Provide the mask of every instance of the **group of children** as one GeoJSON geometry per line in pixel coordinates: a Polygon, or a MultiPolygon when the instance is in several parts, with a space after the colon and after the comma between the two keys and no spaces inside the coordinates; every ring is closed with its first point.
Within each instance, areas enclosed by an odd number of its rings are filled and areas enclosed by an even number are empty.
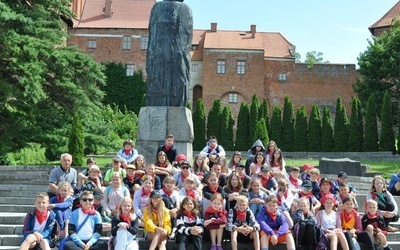
{"type": "Polygon", "coordinates": [[[309,164],[304,164],[302,174],[299,167],[293,167],[287,174],[282,154],[275,142],[270,141],[266,149],[258,140],[249,151],[248,159],[245,165],[241,163],[242,159],[240,152],[235,152],[229,162],[223,160],[225,152],[215,137],[211,137],[207,146],[200,155],[196,156],[192,167],[184,155],[177,155],[172,135],[167,135],[164,145],[160,147],[155,163],[146,164],[144,157],[135,151],[131,140],[124,141],[124,147],[113,160],[111,169],[106,172],[103,178],[100,170],[93,159],[88,159],[88,169],[79,174],[80,180],[78,186],[81,190],[80,196],[74,200],[71,184],[64,182],[59,183],[59,194],[51,199],[45,194],[38,194],[35,201],[35,210],[27,214],[24,227],[24,240],[20,249],[28,249],[37,245],[43,250],[50,249],[54,227],[58,228],[58,236],[70,239],[65,245],[65,249],[100,249],[105,246],[96,243],[101,232],[108,222],[113,237],[108,245],[108,249],[139,249],[135,238],[138,228],[143,226],[146,239],[151,240],[150,250],[157,249],[166,249],[167,239],[175,239],[181,250],[185,249],[190,242],[196,250],[202,249],[202,240],[212,241],[210,250],[222,250],[222,241],[229,237],[232,249],[238,250],[238,242],[253,242],[255,249],[267,250],[269,246],[284,243],[287,249],[337,249],[339,244],[343,250],[352,249],[360,249],[358,242],[364,243],[371,249],[375,249],[374,243],[380,243],[386,250],[390,250],[386,240],[387,226],[384,219],[378,212],[378,205],[375,199],[367,199],[365,216],[360,217],[355,197],[355,191],[346,181],[347,174],[340,172],[337,181],[332,182],[325,178],[320,178],[318,169],[309,164]],[[93,214],[92,223],[85,225],[83,230],[77,230],[79,225],[87,223],[81,220],[85,214],[93,214]]]}

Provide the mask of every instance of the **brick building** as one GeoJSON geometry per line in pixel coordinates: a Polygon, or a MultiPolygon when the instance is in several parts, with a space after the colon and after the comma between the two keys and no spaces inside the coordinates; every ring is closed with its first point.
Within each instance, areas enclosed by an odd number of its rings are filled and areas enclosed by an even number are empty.
{"type": "MultiPolygon", "coordinates": [[[[278,33],[256,31],[256,25],[250,25],[249,30],[245,31],[218,30],[217,23],[212,23],[209,30],[202,30],[194,29],[193,34],[190,96],[189,102],[195,103],[199,97],[203,98],[207,113],[215,99],[221,99],[224,105],[230,105],[234,117],[236,118],[242,101],[250,103],[254,92],[258,95],[259,99],[268,98],[271,105],[283,105],[283,100],[286,95],[292,99],[296,107],[304,105],[309,109],[314,102],[320,106],[327,105],[334,111],[337,97],[341,97],[349,112],[349,105],[354,94],[352,86],[357,76],[354,64],[315,64],[310,69],[307,64],[295,62],[295,46],[278,33]]],[[[120,62],[126,65],[128,75],[139,69],[145,70],[145,65],[148,36],[148,24],[151,8],[155,4],[155,0],[71,0],[73,11],[78,15],[73,26],[68,31],[71,36],[68,41],[68,45],[78,45],[85,53],[92,54],[95,60],[99,62],[120,62]]]]}
{"type": "Polygon", "coordinates": [[[396,18],[398,19],[400,16],[400,1],[399,1],[381,18],[369,27],[370,33],[374,36],[378,36],[384,32],[390,30],[391,24],[392,26],[392,21],[396,18]]]}

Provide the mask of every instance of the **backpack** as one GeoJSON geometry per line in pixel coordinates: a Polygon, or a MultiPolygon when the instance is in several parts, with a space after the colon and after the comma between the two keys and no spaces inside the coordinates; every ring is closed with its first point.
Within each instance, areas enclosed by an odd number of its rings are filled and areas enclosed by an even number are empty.
{"type": "MultiPolygon", "coordinates": [[[[110,185],[106,187],[106,190],[105,188],[107,198],[109,198],[108,196],[111,190],[112,186],[110,185]]],[[[124,192],[127,192],[127,189],[129,194],[129,190],[124,186],[121,186],[121,190],[123,195],[126,193],[124,192]]]]}

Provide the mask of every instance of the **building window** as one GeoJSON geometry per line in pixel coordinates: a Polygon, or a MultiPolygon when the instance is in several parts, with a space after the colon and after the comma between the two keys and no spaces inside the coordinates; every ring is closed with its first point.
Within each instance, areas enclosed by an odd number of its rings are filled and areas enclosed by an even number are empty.
{"type": "Polygon", "coordinates": [[[237,74],[242,75],[244,75],[246,72],[246,65],[245,61],[238,61],[237,64],[237,74]]]}
{"type": "Polygon", "coordinates": [[[132,39],[130,36],[128,37],[123,37],[123,41],[122,48],[124,50],[129,50],[131,49],[132,39]]]}
{"type": "Polygon", "coordinates": [[[90,48],[96,48],[97,45],[96,40],[89,40],[87,43],[87,47],[90,48]]]}
{"type": "Polygon", "coordinates": [[[237,103],[238,101],[238,97],[237,93],[229,93],[228,102],[231,103],[237,103]]]}
{"type": "Polygon", "coordinates": [[[280,73],[278,76],[278,80],[281,81],[286,81],[287,79],[287,74],[285,73],[280,73]]]}
{"type": "Polygon", "coordinates": [[[133,76],[135,72],[135,65],[133,64],[127,64],[126,67],[126,76],[133,76]]]}
{"type": "Polygon", "coordinates": [[[148,46],[148,37],[146,36],[142,36],[141,39],[141,43],[140,48],[143,50],[147,50],[148,46]]]}
{"type": "Polygon", "coordinates": [[[191,70],[193,71],[191,72],[198,72],[198,64],[192,64],[191,70]]]}
{"type": "Polygon", "coordinates": [[[198,45],[192,45],[192,50],[197,50],[198,49],[198,45]]]}
{"type": "Polygon", "coordinates": [[[217,63],[217,73],[220,74],[225,74],[226,71],[225,62],[224,60],[218,60],[217,63]]]}

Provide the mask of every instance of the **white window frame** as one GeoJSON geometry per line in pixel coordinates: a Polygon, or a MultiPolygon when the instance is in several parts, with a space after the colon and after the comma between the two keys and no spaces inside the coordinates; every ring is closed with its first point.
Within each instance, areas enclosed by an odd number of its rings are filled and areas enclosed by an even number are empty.
{"type": "Polygon", "coordinates": [[[135,72],[135,64],[126,64],[126,76],[133,76],[135,72]]]}
{"type": "Polygon", "coordinates": [[[198,64],[192,64],[191,71],[194,72],[198,72],[198,64]]]}
{"type": "Polygon", "coordinates": [[[128,36],[124,36],[122,40],[123,40],[122,43],[122,49],[125,50],[131,50],[132,44],[132,37],[128,36]]]}
{"type": "Polygon", "coordinates": [[[225,74],[226,72],[226,61],[224,60],[218,60],[217,63],[217,74],[225,74]]]}
{"type": "Polygon", "coordinates": [[[88,40],[87,44],[87,48],[91,49],[95,49],[97,46],[97,41],[95,40],[88,40]]]}
{"type": "Polygon", "coordinates": [[[281,81],[286,81],[287,79],[287,74],[285,73],[282,73],[278,74],[278,80],[281,81]]]}
{"type": "Polygon", "coordinates": [[[148,48],[148,36],[142,36],[141,38],[140,49],[145,50],[149,49],[148,48]]]}
{"type": "Polygon", "coordinates": [[[236,93],[229,93],[228,100],[229,103],[238,103],[238,94],[236,93]]]}
{"type": "Polygon", "coordinates": [[[246,61],[240,61],[242,60],[238,61],[237,62],[237,74],[240,75],[245,75],[246,73],[246,61]]]}

